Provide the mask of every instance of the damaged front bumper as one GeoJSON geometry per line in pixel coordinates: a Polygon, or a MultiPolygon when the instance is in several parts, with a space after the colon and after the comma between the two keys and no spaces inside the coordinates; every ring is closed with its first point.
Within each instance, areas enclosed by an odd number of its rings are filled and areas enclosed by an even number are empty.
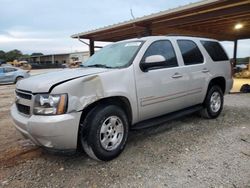
{"type": "Polygon", "coordinates": [[[20,132],[26,137],[30,139],[37,145],[52,150],[75,150],[77,147],[77,143],[79,123],[81,115],[81,112],[73,112],[68,114],[49,116],[40,116],[36,115],[26,116],[18,112],[15,103],[11,108],[11,116],[13,120],[16,129],[20,132]]]}

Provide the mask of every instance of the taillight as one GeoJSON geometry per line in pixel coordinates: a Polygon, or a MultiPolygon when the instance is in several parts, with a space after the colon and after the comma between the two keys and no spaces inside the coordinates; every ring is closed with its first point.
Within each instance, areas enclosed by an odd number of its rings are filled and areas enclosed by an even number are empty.
{"type": "Polygon", "coordinates": [[[230,61],[231,75],[232,78],[234,74],[234,62],[232,61],[230,61]]]}
{"type": "Polygon", "coordinates": [[[231,64],[231,77],[233,77],[234,73],[234,64],[231,64]]]}

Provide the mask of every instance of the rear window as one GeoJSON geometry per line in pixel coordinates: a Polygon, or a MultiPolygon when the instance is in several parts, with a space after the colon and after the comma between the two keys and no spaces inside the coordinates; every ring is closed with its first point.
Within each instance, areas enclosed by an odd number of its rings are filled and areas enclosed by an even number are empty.
{"type": "Polygon", "coordinates": [[[199,64],[203,63],[204,59],[203,56],[200,51],[197,45],[193,41],[189,40],[177,40],[178,45],[182,54],[183,60],[185,65],[190,65],[199,64]]]}
{"type": "Polygon", "coordinates": [[[210,57],[211,57],[213,61],[223,61],[228,60],[228,57],[226,53],[222,47],[218,42],[214,41],[201,41],[202,44],[208,53],[210,57]]]}

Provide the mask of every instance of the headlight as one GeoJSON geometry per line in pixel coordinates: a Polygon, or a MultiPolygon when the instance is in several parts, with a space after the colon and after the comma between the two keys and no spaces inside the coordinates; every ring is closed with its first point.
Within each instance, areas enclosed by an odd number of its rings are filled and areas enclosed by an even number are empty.
{"type": "Polygon", "coordinates": [[[56,115],[63,114],[66,112],[67,108],[67,94],[37,94],[35,98],[34,110],[34,114],[39,115],[56,115]]]}

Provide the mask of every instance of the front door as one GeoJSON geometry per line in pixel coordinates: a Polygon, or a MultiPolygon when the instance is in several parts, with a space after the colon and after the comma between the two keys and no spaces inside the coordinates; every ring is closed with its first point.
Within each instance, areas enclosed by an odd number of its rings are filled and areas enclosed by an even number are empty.
{"type": "Polygon", "coordinates": [[[189,77],[185,72],[183,68],[179,66],[174,49],[170,40],[160,40],[154,42],[149,46],[144,55],[141,61],[142,63],[148,57],[154,55],[161,55],[165,57],[166,61],[165,66],[158,66],[150,68],[147,72],[143,72],[138,68],[135,75],[136,79],[137,93],[138,106],[139,112],[139,117],[140,121],[155,117],[171,112],[181,109],[185,107],[186,93],[188,89],[188,85],[189,77]]]}

